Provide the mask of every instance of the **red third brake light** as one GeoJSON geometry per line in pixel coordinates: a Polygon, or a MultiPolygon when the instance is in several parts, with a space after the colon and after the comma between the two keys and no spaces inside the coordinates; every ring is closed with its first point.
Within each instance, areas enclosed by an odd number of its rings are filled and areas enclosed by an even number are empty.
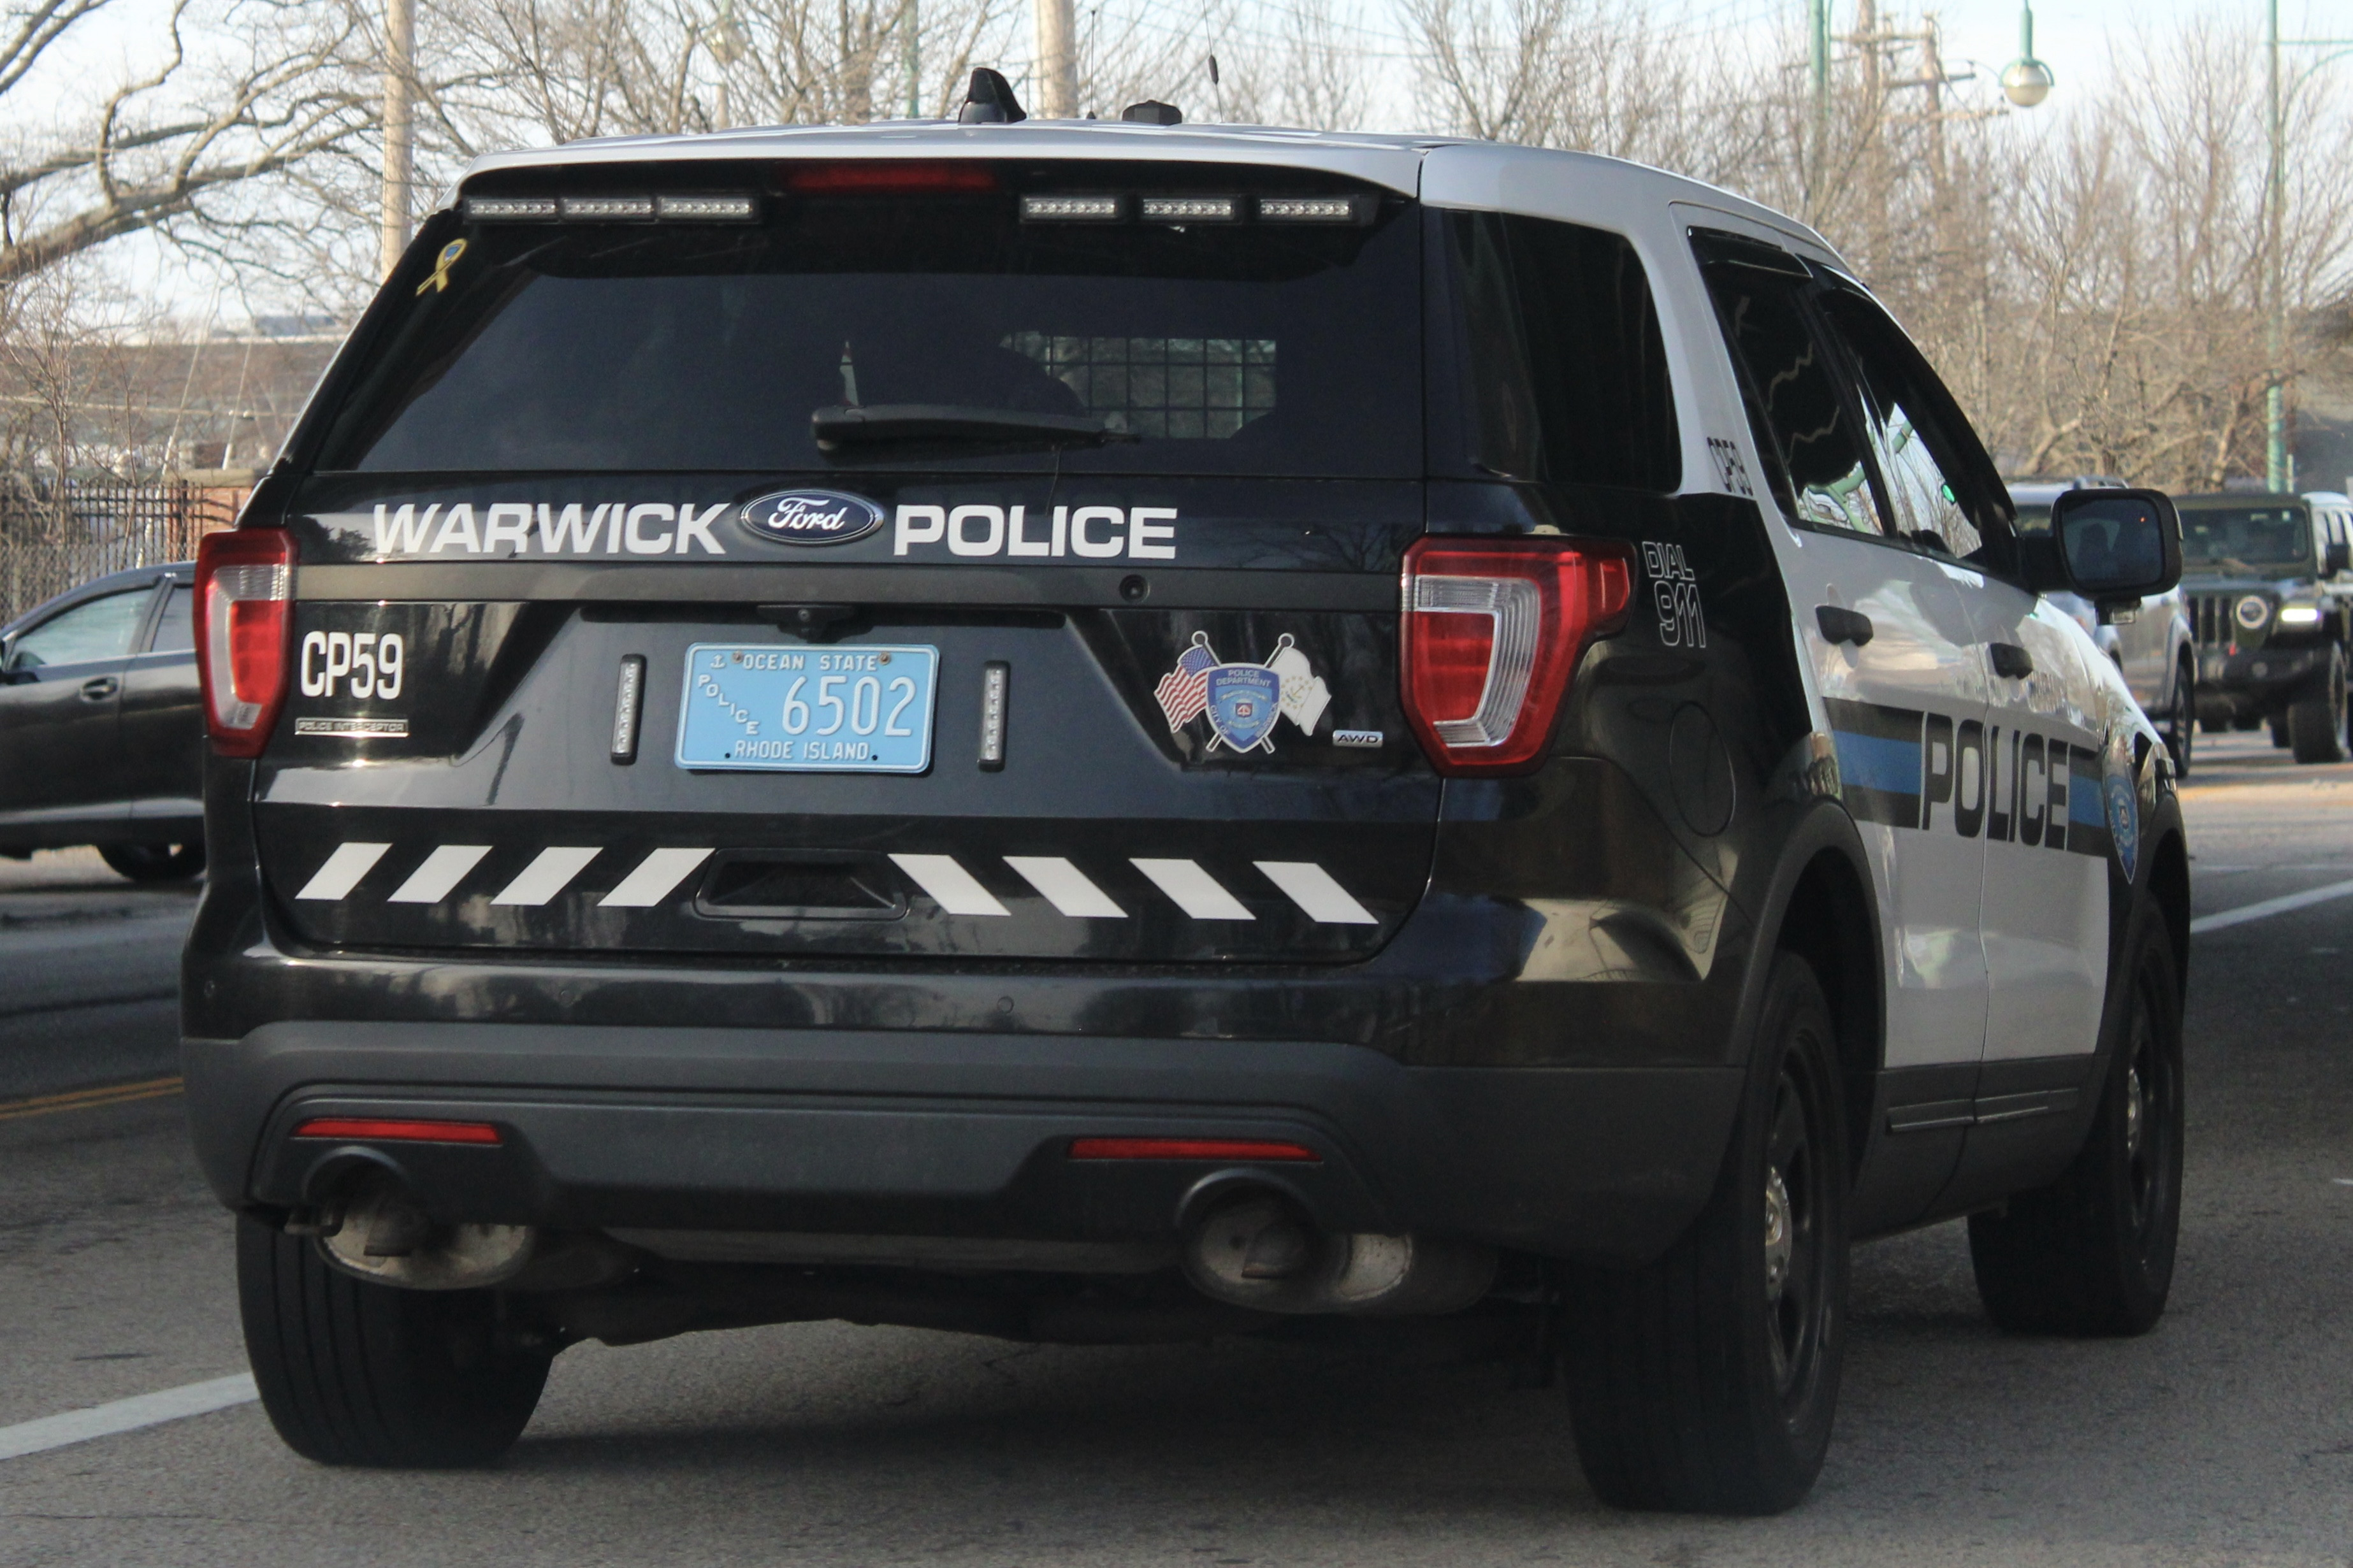
{"type": "Polygon", "coordinates": [[[299,1124],[291,1134],[294,1138],[496,1145],[503,1142],[496,1126],[489,1123],[434,1120],[358,1118],[314,1118],[299,1124]]]}
{"type": "Polygon", "coordinates": [[[801,195],[960,195],[994,192],[1000,187],[993,170],[987,164],[949,161],[860,160],[780,165],[777,174],[782,188],[801,195]]]}
{"type": "Polygon", "coordinates": [[[196,644],[208,731],[216,749],[226,756],[252,757],[263,751],[286,697],[289,677],[294,542],[283,529],[238,529],[207,535],[200,542],[195,585],[196,644]]]}
{"type": "Polygon", "coordinates": [[[1406,715],[1440,773],[1468,775],[1525,772],[1541,759],[1577,664],[1591,641],[1621,629],[1630,600],[1631,548],[1619,541],[1425,538],[1408,549],[1404,565],[1400,675],[1406,715]]]}

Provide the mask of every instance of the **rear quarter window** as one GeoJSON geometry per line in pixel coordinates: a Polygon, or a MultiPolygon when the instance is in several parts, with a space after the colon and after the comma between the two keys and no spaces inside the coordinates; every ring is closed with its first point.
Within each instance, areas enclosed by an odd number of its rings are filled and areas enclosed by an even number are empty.
{"type": "Polygon", "coordinates": [[[1459,395],[1469,413],[1470,461],[1487,472],[1533,480],[1672,491],[1681,484],[1682,457],[1671,377],[1654,298],[1640,258],[1624,237],[1596,228],[1520,215],[1459,212],[1445,214],[1446,251],[1456,287],[1462,348],[1459,395]]]}

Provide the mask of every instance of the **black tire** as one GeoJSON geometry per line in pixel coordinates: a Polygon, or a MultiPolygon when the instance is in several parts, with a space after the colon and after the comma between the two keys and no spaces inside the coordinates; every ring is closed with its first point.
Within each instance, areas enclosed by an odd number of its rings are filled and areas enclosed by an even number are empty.
{"type": "Polygon", "coordinates": [[[2127,971],[2129,990],[2096,1112],[2084,1147],[2063,1175],[2050,1186],[2011,1197],[2002,1211],[1970,1217],[1970,1253],[1980,1299],[1994,1323],[2010,1332],[2098,1336],[2137,1335],[2155,1325],[2166,1305],[2177,1252],[2184,1120],[2179,981],[2168,940],[2156,918],[2146,919],[2127,971]]]}
{"type": "Polygon", "coordinates": [[[2286,729],[2296,763],[2325,763],[2344,761],[2343,733],[2347,703],[2347,676],[2344,658],[2340,650],[2332,649],[2328,671],[2317,687],[2298,699],[2288,710],[2286,729]]]}
{"type": "Polygon", "coordinates": [[[501,1324],[495,1292],[407,1290],[356,1279],[329,1267],[308,1237],[290,1237],[264,1222],[247,1215],[238,1220],[237,1259],[240,1305],[248,1355],[264,1407],[282,1440],[299,1455],[326,1465],[414,1469],[476,1466],[493,1460],[512,1446],[535,1409],[549,1372],[550,1357],[514,1348],[501,1324]]]}
{"type": "Polygon", "coordinates": [[[175,845],[101,845],[99,851],[105,863],[118,873],[134,881],[152,882],[190,879],[202,873],[206,860],[202,843],[175,845]]]}
{"type": "Polygon", "coordinates": [[[2177,777],[2186,778],[2189,775],[2195,733],[2199,726],[2195,720],[2195,672],[2193,664],[2186,658],[2179,663],[2175,672],[2173,696],[2162,738],[2170,755],[2177,777]]]}
{"type": "Polygon", "coordinates": [[[2233,727],[2227,720],[2219,718],[2200,719],[2199,726],[2201,731],[2207,734],[2220,734],[2229,732],[2233,727]]]}
{"type": "Polygon", "coordinates": [[[2284,713],[2269,717],[2267,722],[2271,743],[2276,749],[2288,750],[2292,743],[2286,715],[2284,713]]]}
{"type": "Polygon", "coordinates": [[[1803,960],[1786,952],[1773,956],[1745,1100],[1712,1198],[1690,1228],[1657,1263],[1629,1272],[1580,1268],[1564,1271],[1563,1363],[1582,1469],[1601,1499],[1621,1508],[1757,1515],[1781,1512],[1803,1500],[1819,1472],[1831,1437],[1846,1332],[1848,1166],[1841,1083],[1831,1016],[1815,976],[1803,960]],[[1778,1210],[1780,1242],[1767,1236],[1778,1210]]]}

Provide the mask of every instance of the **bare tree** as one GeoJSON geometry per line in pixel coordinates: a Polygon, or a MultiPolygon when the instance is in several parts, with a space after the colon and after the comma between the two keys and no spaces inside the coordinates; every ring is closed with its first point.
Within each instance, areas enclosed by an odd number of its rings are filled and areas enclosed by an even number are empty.
{"type": "MultiPolygon", "coordinates": [[[[86,115],[63,115],[0,165],[0,281],[21,279],[128,233],[158,228],[216,238],[273,221],[255,188],[270,177],[353,148],[368,135],[373,117],[366,91],[353,81],[351,65],[365,31],[344,0],[232,0],[213,10],[199,10],[200,0],[174,0],[148,68],[103,90],[86,115]],[[201,33],[205,47],[192,51],[189,41],[201,33]]],[[[0,46],[0,110],[23,90],[70,35],[106,5],[109,0],[36,0],[0,46]]]]}

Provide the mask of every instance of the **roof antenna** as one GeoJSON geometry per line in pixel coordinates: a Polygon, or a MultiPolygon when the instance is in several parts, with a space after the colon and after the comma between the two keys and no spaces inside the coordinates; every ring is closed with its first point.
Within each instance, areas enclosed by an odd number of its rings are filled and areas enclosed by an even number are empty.
{"type": "Polygon", "coordinates": [[[959,121],[965,123],[1010,123],[1025,120],[1029,117],[1018,101],[1007,79],[997,71],[987,68],[976,68],[972,73],[965,100],[958,115],[959,121]]]}
{"type": "Polygon", "coordinates": [[[1181,123],[1183,120],[1182,111],[1176,106],[1151,99],[1124,107],[1121,114],[1121,120],[1127,122],[1170,126],[1181,123]]]}

